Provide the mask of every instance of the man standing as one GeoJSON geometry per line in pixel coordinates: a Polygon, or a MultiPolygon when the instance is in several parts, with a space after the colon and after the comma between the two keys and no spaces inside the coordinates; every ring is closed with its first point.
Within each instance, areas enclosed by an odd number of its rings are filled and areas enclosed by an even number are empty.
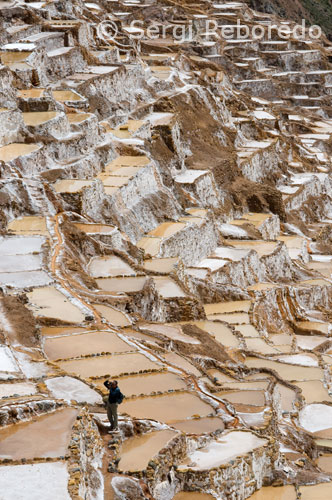
{"type": "Polygon", "coordinates": [[[124,397],[119,388],[117,381],[112,381],[106,380],[104,383],[105,387],[109,390],[109,394],[107,404],[107,414],[111,427],[110,431],[118,431],[118,417],[117,410],[118,404],[122,403],[124,397]]]}

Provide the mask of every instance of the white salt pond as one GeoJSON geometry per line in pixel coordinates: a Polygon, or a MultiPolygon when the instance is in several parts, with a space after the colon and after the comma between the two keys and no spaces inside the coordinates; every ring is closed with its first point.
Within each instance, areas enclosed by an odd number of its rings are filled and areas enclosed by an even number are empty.
{"type": "Polygon", "coordinates": [[[0,256],[9,255],[20,255],[33,253],[40,252],[42,245],[45,241],[44,238],[38,237],[32,237],[15,236],[11,237],[0,237],[0,256]]]}
{"type": "Polygon", "coordinates": [[[179,465],[179,470],[189,468],[195,470],[205,470],[225,464],[234,459],[250,452],[267,444],[268,440],[257,437],[256,435],[250,432],[236,431],[232,431],[227,434],[199,449],[189,454],[186,460],[179,465]]]}
{"type": "MultiPolygon", "coordinates": [[[[63,377],[57,377],[49,379],[44,382],[54,398],[61,399],[70,400],[68,401],[74,400],[80,403],[98,404],[102,402],[102,398],[97,392],[92,389],[86,384],[72,377],[65,376],[63,377]]],[[[1,385],[0,388],[1,391],[1,385]]]]}
{"type": "Polygon", "coordinates": [[[183,333],[181,328],[179,325],[175,326],[168,325],[162,324],[143,324],[139,326],[140,330],[154,332],[165,336],[171,339],[180,341],[184,343],[193,344],[201,344],[201,342],[197,339],[189,336],[183,333]]]}
{"type": "Polygon", "coordinates": [[[232,330],[225,325],[216,321],[207,321],[201,320],[203,321],[194,321],[187,324],[194,325],[213,336],[219,343],[228,347],[233,347],[237,348],[239,344],[237,337],[233,334],[232,330]]]}
{"type": "Polygon", "coordinates": [[[316,432],[331,428],[332,426],[332,406],[321,404],[310,404],[302,409],[299,415],[299,422],[302,427],[306,430],[313,433],[316,432]]]}
{"type": "Polygon", "coordinates": [[[106,277],[127,276],[135,276],[136,274],[135,270],[130,267],[124,260],[116,256],[112,255],[113,256],[98,257],[94,257],[90,262],[88,268],[91,276],[98,278],[106,277]]]}
{"type": "Polygon", "coordinates": [[[46,500],[45,495],[47,491],[47,500],[70,500],[70,498],[67,487],[69,476],[65,462],[53,462],[51,463],[42,463],[27,465],[4,466],[0,467],[0,478],[1,490],[6,492],[5,500],[46,500]]]}
{"type": "Polygon", "coordinates": [[[0,345],[0,374],[4,372],[4,373],[8,372],[9,373],[16,373],[20,371],[20,370],[10,349],[6,346],[0,345]]]}
{"type": "Polygon", "coordinates": [[[27,383],[24,382],[20,383],[4,383],[0,384],[0,398],[16,396],[20,396],[31,395],[35,394],[37,391],[35,384],[26,382],[27,383]]]}

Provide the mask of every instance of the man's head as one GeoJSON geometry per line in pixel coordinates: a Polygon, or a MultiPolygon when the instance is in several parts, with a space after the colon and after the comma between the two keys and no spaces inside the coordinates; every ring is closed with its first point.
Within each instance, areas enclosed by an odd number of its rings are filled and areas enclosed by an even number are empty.
{"type": "Polygon", "coordinates": [[[118,385],[118,382],[116,380],[112,380],[114,381],[111,381],[111,386],[114,390],[118,385]]]}

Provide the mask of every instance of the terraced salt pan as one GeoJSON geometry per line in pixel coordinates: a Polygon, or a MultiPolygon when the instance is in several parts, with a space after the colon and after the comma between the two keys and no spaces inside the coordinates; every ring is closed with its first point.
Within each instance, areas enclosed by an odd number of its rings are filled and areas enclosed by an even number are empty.
{"type": "Polygon", "coordinates": [[[34,286],[45,286],[51,284],[53,280],[46,272],[42,271],[31,271],[27,272],[20,272],[0,273],[0,284],[6,286],[10,286],[18,288],[30,288],[34,286]]]}
{"type": "Polygon", "coordinates": [[[224,430],[224,424],[222,420],[216,417],[205,417],[207,418],[202,418],[188,419],[181,422],[176,422],[171,425],[178,430],[187,434],[195,434],[199,435],[201,434],[214,432],[217,430],[224,430]]]}
{"type": "Polygon", "coordinates": [[[83,99],[81,96],[74,91],[70,90],[54,90],[56,91],[52,91],[53,98],[57,101],[61,102],[72,101],[82,101],[83,99]]]}
{"type": "Polygon", "coordinates": [[[147,276],[136,276],[134,277],[108,278],[101,278],[96,280],[97,284],[100,289],[109,292],[115,292],[132,293],[137,292],[142,290],[147,279],[147,276]]]}
{"type": "Polygon", "coordinates": [[[145,397],[132,400],[125,400],[121,407],[121,412],[128,413],[131,417],[142,418],[148,418],[171,424],[197,415],[206,417],[213,412],[213,408],[203,401],[196,395],[188,392],[184,392],[166,395],[145,397]]]}
{"type": "Polygon", "coordinates": [[[178,468],[181,470],[189,468],[193,470],[207,470],[228,463],[235,458],[251,452],[267,444],[268,440],[257,437],[256,435],[250,432],[236,431],[232,431],[218,439],[209,443],[204,447],[189,454],[185,461],[180,464],[178,468]]]}
{"type": "Polygon", "coordinates": [[[220,323],[216,321],[206,321],[194,321],[187,324],[194,325],[212,335],[219,343],[228,347],[238,347],[239,343],[237,338],[227,326],[220,323]]]}
{"type": "Polygon", "coordinates": [[[177,257],[173,258],[167,258],[153,259],[149,259],[144,261],[144,268],[151,271],[155,272],[159,272],[170,273],[175,265],[177,263],[178,259],[177,257]]]}
{"type": "Polygon", "coordinates": [[[212,500],[215,498],[211,496],[212,495],[197,492],[193,492],[192,491],[188,492],[181,492],[177,493],[173,499],[174,500],[212,500]]]}
{"type": "Polygon", "coordinates": [[[232,240],[232,245],[236,248],[245,248],[250,250],[254,250],[258,253],[259,257],[270,254],[277,248],[278,242],[271,242],[263,240],[232,240]]]}
{"type": "Polygon", "coordinates": [[[214,321],[223,321],[232,325],[246,324],[250,322],[250,318],[248,314],[246,313],[229,313],[224,314],[211,314],[207,315],[207,319],[214,321]]]}
{"type": "Polygon", "coordinates": [[[42,246],[44,242],[44,238],[34,237],[23,237],[16,236],[12,237],[0,237],[0,256],[11,255],[23,255],[40,252],[42,246]]]}
{"type": "Polygon", "coordinates": [[[163,298],[184,297],[186,297],[186,295],[176,282],[171,279],[167,277],[159,276],[153,277],[156,287],[157,290],[163,298]]]}
{"type": "Polygon", "coordinates": [[[323,380],[323,372],[320,368],[312,367],[306,367],[281,363],[274,361],[265,359],[253,358],[246,358],[245,364],[250,368],[265,368],[275,370],[279,375],[282,378],[289,381],[316,380],[323,380]]]}
{"type": "Polygon", "coordinates": [[[86,333],[69,336],[53,338],[46,338],[44,345],[44,350],[48,358],[52,360],[63,358],[71,358],[91,354],[95,354],[105,352],[111,353],[124,352],[132,350],[131,346],[122,340],[113,332],[102,331],[100,332],[86,333]]]}
{"type": "Polygon", "coordinates": [[[63,179],[65,180],[61,180],[57,181],[54,185],[54,188],[57,193],[79,193],[83,188],[91,185],[93,181],[91,180],[68,179],[67,179],[63,179]]]}
{"type": "Polygon", "coordinates": [[[27,465],[4,466],[0,467],[0,482],[2,490],[6,492],[6,500],[45,500],[45,492],[47,492],[47,500],[71,500],[68,491],[67,486],[69,479],[69,475],[67,470],[67,466],[65,462],[53,462],[51,463],[42,463],[27,465]]]}
{"type": "Polygon", "coordinates": [[[13,143],[5,146],[0,147],[0,161],[9,162],[13,160],[22,156],[25,156],[34,152],[40,149],[40,145],[35,144],[13,143]]]}
{"type": "MultiPolygon", "coordinates": [[[[169,372],[164,373],[144,374],[118,378],[118,383],[121,390],[127,397],[152,394],[154,392],[166,392],[170,390],[175,390],[186,389],[187,385],[183,379],[182,379],[176,374],[169,372]]],[[[106,394],[105,386],[103,384],[104,380],[93,383],[106,394]]]]}
{"type": "Polygon", "coordinates": [[[316,463],[317,465],[322,471],[327,473],[330,474],[332,473],[332,454],[324,454],[317,459],[316,463]]]}
{"type": "Polygon", "coordinates": [[[116,309],[110,306],[106,306],[97,304],[93,304],[94,308],[101,313],[101,314],[107,321],[113,325],[123,327],[132,325],[130,320],[123,312],[116,309]]]}
{"type": "Polygon", "coordinates": [[[47,111],[43,112],[24,112],[23,114],[23,118],[25,125],[30,126],[37,126],[45,123],[55,118],[59,115],[59,113],[54,111],[47,111]]]}
{"type": "Polygon", "coordinates": [[[66,322],[79,323],[83,322],[85,318],[84,314],[75,306],[58,290],[54,286],[37,288],[27,294],[29,301],[28,307],[39,317],[45,317],[62,320],[66,322]]]}
{"type": "Polygon", "coordinates": [[[42,264],[40,255],[26,254],[24,255],[5,255],[1,257],[0,266],[0,273],[8,273],[8,271],[12,272],[27,271],[32,271],[40,269],[42,264]]]}
{"type": "Polygon", "coordinates": [[[224,391],[213,394],[221,399],[225,399],[231,403],[246,405],[258,406],[261,407],[265,406],[265,400],[264,391],[256,390],[245,390],[241,391],[224,391]]]}
{"type": "Polygon", "coordinates": [[[183,333],[180,326],[160,324],[142,324],[138,326],[142,330],[146,330],[152,332],[158,333],[167,337],[173,340],[177,340],[189,344],[201,344],[201,342],[197,339],[189,336],[183,333]]]}
{"type": "Polygon", "coordinates": [[[292,412],[294,408],[294,404],[296,400],[296,395],[295,391],[281,384],[277,384],[277,390],[279,394],[280,398],[280,402],[282,411],[287,412],[292,412]]]}
{"type": "Polygon", "coordinates": [[[299,422],[302,427],[309,432],[313,433],[327,429],[332,428],[332,406],[316,403],[318,404],[311,404],[306,406],[300,411],[299,418],[299,422]]]}
{"type": "Polygon", "coordinates": [[[206,304],[204,305],[204,309],[206,314],[215,314],[234,313],[241,312],[248,313],[251,305],[251,300],[245,300],[243,301],[221,302],[222,303],[206,304]]]}
{"type": "Polygon", "coordinates": [[[295,490],[294,486],[284,486],[282,487],[264,487],[259,490],[250,496],[248,500],[297,500],[296,490],[295,490]]]}
{"type": "Polygon", "coordinates": [[[316,336],[306,336],[296,335],[296,340],[297,344],[301,349],[310,350],[311,350],[324,343],[327,341],[326,337],[316,336]]]}
{"type": "MultiPolygon", "coordinates": [[[[304,382],[298,382],[296,385],[302,390],[302,394],[305,399],[307,404],[315,403],[323,401],[332,402],[332,399],[327,390],[321,381],[306,381],[304,382]]],[[[332,428],[332,421],[331,426],[332,428]]]]}
{"type": "Polygon", "coordinates": [[[8,347],[1,345],[0,346],[0,373],[4,372],[13,373],[19,372],[20,370],[16,362],[12,353],[8,347]]]}
{"type": "Polygon", "coordinates": [[[112,377],[127,373],[136,373],[142,370],[159,370],[160,366],[153,362],[143,355],[139,353],[135,353],[131,354],[122,354],[110,356],[102,356],[82,359],[80,360],[62,361],[57,364],[68,373],[72,373],[82,378],[97,377],[102,377],[108,375],[112,377]]]}
{"type": "Polygon", "coordinates": [[[130,267],[126,262],[117,256],[113,255],[114,256],[97,257],[93,258],[90,262],[88,268],[89,272],[92,276],[97,278],[115,276],[135,276],[136,274],[135,270],[130,267]]]}
{"type": "Polygon", "coordinates": [[[74,223],[75,227],[81,231],[82,231],[88,234],[110,234],[114,232],[115,228],[114,226],[103,224],[94,224],[92,223],[88,224],[78,223],[74,223]]]}
{"type": "Polygon", "coordinates": [[[88,329],[81,327],[76,327],[76,329],[73,325],[72,327],[42,327],[41,330],[41,334],[45,337],[61,336],[70,335],[77,333],[89,333],[92,331],[88,329]]]}
{"type": "Polygon", "coordinates": [[[57,377],[49,379],[44,382],[54,398],[67,400],[70,401],[74,400],[80,403],[99,404],[103,402],[101,396],[97,392],[92,389],[86,384],[74,378],[66,376],[62,377],[57,377]]]}
{"type": "Polygon", "coordinates": [[[276,359],[281,362],[298,365],[310,367],[318,367],[318,361],[316,356],[312,354],[295,354],[293,355],[286,355],[280,356],[276,359]]]}
{"type": "Polygon", "coordinates": [[[27,216],[21,218],[15,219],[9,222],[7,229],[11,232],[16,234],[43,235],[47,235],[48,233],[46,223],[46,219],[43,217],[31,216],[27,216]]]}
{"type": "Polygon", "coordinates": [[[131,471],[140,471],[145,470],[150,460],[176,436],[176,432],[169,430],[162,430],[149,433],[144,435],[132,437],[125,440],[122,444],[120,455],[120,461],[118,465],[119,470],[124,472],[131,471]]]}
{"type": "Polygon", "coordinates": [[[27,382],[23,382],[21,383],[4,383],[0,384],[0,398],[16,396],[20,396],[31,395],[35,394],[37,391],[35,384],[27,382]]]}
{"type": "Polygon", "coordinates": [[[312,486],[300,486],[299,491],[301,495],[301,500],[326,500],[332,496],[332,482],[328,483],[324,483],[312,486]]]}
{"type": "Polygon", "coordinates": [[[262,354],[266,355],[273,354],[277,354],[281,351],[268,344],[261,338],[246,338],[245,342],[247,349],[247,350],[256,352],[262,354]]]}
{"type": "Polygon", "coordinates": [[[4,428],[0,429],[0,457],[16,460],[23,458],[31,459],[39,457],[47,457],[54,458],[65,455],[69,442],[72,428],[79,410],[72,408],[66,408],[43,416],[38,417],[32,421],[7,426],[4,428]]]}
{"type": "Polygon", "coordinates": [[[18,90],[18,97],[26,99],[38,99],[42,97],[45,91],[45,89],[41,88],[31,88],[33,89],[28,89],[18,90]]]}
{"type": "Polygon", "coordinates": [[[256,328],[252,325],[248,324],[244,324],[242,325],[238,325],[236,326],[236,330],[240,332],[244,337],[259,337],[260,335],[256,328]]]}
{"type": "Polygon", "coordinates": [[[163,359],[168,363],[185,371],[186,373],[191,374],[197,377],[198,377],[202,376],[198,369],[191,364],[191,363],[181,356],[173,352],[169,352],[167,353],[162,355],[163,359]]]}
{"type": "Polygon", "coordinates": [[[310,332],[314,331],[315,332],[320,332],[323,334],[327,335],[329,332],[329,324],[327,323],[318,322],[310,321],[304,321],[302,322],[297,322],[296,325],[301,329],[310,332]]]}

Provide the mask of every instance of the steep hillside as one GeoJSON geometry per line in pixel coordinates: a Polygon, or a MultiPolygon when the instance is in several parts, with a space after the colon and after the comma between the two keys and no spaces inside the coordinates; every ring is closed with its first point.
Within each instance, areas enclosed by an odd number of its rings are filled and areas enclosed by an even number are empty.
{"type": "Polygon", "coordinates": [[[286,0],[246,0],[249,5],[256,10],[266,12],[271,14],[275,13],[279,16],[299,22],[303,19],[305,19],[312,24],[317,24],[322,27],[330,39],[332,38],[332,0],[294,0],[290,1],[286,0]]]}

